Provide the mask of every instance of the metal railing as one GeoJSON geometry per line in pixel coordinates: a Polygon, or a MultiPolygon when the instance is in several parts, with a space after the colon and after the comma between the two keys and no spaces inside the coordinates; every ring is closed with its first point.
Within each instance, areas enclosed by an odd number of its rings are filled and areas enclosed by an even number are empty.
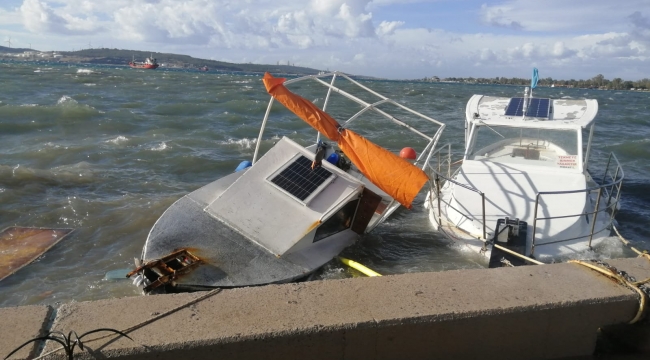
{"type": "Polygon", "coordinates": [[[588,246],[591,247],[593,236],[608,229],[614,219],[618,202],[620,199],[622,184],[624,177],[624,172],[616,156],[610,152],[604,173],[600,184],[584,189],[567,191],[537,192],[534,211],[532,242],[531,252],[530,256],[534,256],[535,247],[546,245],[559,243],[588,237],[589,241],[588,246]],[[588,196],[596,192],[596,201],[592,211],[588,211],[578,214],[566,215],[562,216],[538,217],[538,210],[541,197],[547,195],[560,195],[582,193],[583,191],[588,196]],[[582,216],[591,217],[591,226],[589,234],[571,238],[549,241],[542,243],[537,243],[536,238],[538,221],[549,221],[555,219],[575,217],[580,217],[582,216]],[[601,229],[595,230],[598,215],[605,212],[609,213],[609,219],[601,229]],[[601,201],[606,198],[607,200],[605,206],[601,207],[601,201]]]}
{"type": "Polygon", "coordinates": [[[454,185],[462,187],[477,194],[480,196],[482,205],[482,239],[486,240],[487,231],[486,227],[485,202],[485,194],[479,190],[451,179],[451,177],[446,177],[435,170],[431,167],[431,171],[434,175],[431,187],[431,192],[436,194],[438,215],[437,213],[439,224],[442,215],[441,212],[441,203],[443,203],[449,208],[453,209],[461,215],[469,220],[474,220],[473,216],[464,213],[460,210],[456,208],[449,202],[443,199],[441,195],[441,179],[445,180],[445,185],[448,183],[453,183],[454,185]]]}
{"type": "Polygon", "coordinates": [[[438,222],[440,225],[441,211],[442,208],[441,203],[454,210],[467,219],[474,221],[473,216],[464,213],[460,210],[456,208],[449,202],[443,199],[441,195],[441,178],[447,184],[453,184],[464,188],[480,196],[482,205],[482,237],[485,241],[487,233],[485,214],[485,194],[479,190],[465,184],[460,183],[452,179],[452,167],[460,162],[451,163],[451,144],[447,143],[433,152],[434,158],[437,159],[437,163],[430,167],[433,180],[430,191],[436,194],[438,215],[438,222]]]}
{"type": "MultiPolygon", "coordinates": [[[[333,99],[332,95],[336,94],[356,104],[352,106],[346,100],[345,105],[352,114],[348,119],[339,119],[341,128],[348,129],[351,123],[365,114],[371,113],[377,115],[376,120],[388,120],[388,122],[404,128],[422,138],[428,143],[420,152],[413,165],[418,166],[425,172],[428,168],[435,149],[446,125],[441,122],[378,93],[361,83],[341,72],[333,72],[314,75],[309,75],[284,81],[284,85],[302,82],[316,83],[321,86],[321,90],[327,90],[322,108],[324,112],[327,108],[331,101],[339,101],[343,99],[333,99]],[[382,109],[392,107],[390,112],[399,113],[399,118],[382,109]],[[426,129],[420,130],[416,129],[415,125],[426,129]],[[342,89],[341,84],[346,87],[348,91],[342,89]],[[419,122],[426,121],[426,127],[419,122]],[[322,80],[332,77],[329,82],[322,80]],[[409,121],[413,123],[413,126],[408,123],[409,121]],[[339,86],[335,86],[338,81],[339,86]]],[[[260,129],[252,160],[253,165],[258,159],[261,146],[267,123],[269,119],[275,99],[271,96],[260,129]]],[[[401,205],[392,198],[381,216],[372,220],[366,228],[366,232],[370,231],[379,224],[384,221],[401,205]]],[[[321,134],[317,132],[316,143],[321,140],[321,134]]]]}
{"type": "MultiPolygon", "coordinates": [[[[614,154],[610,152],[604,173],[600,184],[583,189],[577,190],[540,192],[536,194],[533,223],[532,244],[530,256],[534,256],[534,247],[565,242],[582,238],[589,238],[589,246],[590,248],[593,236],[609,228],[615,216],[617,205],[620,199],[622,184],[624,177],[624,173],[619,161],[614,154]],[[588,196],[596,192],[596,200],[592,211],[587,211],[576,214],[558,216],[538,217],[538,211],[541,196],[574,194],[583,192],[588,196]],[[591,228],[589,234],[571,238],[549,241],[542,243],[536,243],[538,221],[549,221],[555,219],[576,217],[591,216],[591,228]],[[605,212],[609,213],[609,219],[601,229],[595,229],[598,214],[605,212]],[[602,201],[606,201],[605,206],[601,206],[602,201]]],[[[483,241],[487,241],[485,205],[485,193],[471,186],[457,182],[451,175],[451,167],[456,163],[451,163],[450,144],[446,144],[433,153],[437,155],[438,163],[430,167],[431,175],[430,191],[436,195],[438,224],[441,225],[442,209],[442,203],[469,220],[476,220],[474,215],[464,213],[455,207],[448,201],[444,199],[441,192],[442,188],[448,184],[454,184],[477,194],[481,198],[482,210],[481,217],[483,241]],[[444,149],[447,149],[448,155],[441,155],[444,149]]],[[[434,201],[431,197],[429,201],[434,201]]]]}

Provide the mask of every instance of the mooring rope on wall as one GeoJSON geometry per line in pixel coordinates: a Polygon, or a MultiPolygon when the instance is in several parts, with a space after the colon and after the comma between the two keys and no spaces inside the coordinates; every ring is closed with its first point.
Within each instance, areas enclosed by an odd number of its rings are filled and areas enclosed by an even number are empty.
{"type": "Polygon", "coordinates": [[[628,323],[632,324],[635,323],[641,319],[646,309],[647,297],[650,297],[650,287],[644,285],[650,281],[650,278],[642,281],[636,281],[636,279],[625,272],[617,270],[616,268],[601,261],[593,260],[589,262],[581,260],[569,260],[568,263],[574,263],[589,268],[617,281],[619,283],[632,290],[633,290],[639,294],[639,308],[634,318],[628,323]]]}

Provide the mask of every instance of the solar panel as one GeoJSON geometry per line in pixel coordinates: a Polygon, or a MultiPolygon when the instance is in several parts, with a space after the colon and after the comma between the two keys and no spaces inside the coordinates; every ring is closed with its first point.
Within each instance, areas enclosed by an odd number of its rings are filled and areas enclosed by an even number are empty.
{"type": "MultiPolygon", "coordinates": [[[[547,98],[530,98],[527,107],[526,112],[526,116],[541,118],[547,118],[549,117],[551,101],[547,98]]],[[[511,98],[505,112],[505,116],[523,116],[523,110],[524,98],[511,98]]]]}
{"type": "Polygon", "coordinates": [[[550,99],[546,98],[531,98],[526,112],[526,116],[542,118],[548,118],[550,109],[550,99]]]}
{"type": "Polygon", "coordinates": [[[303,202],[333,174],[321,166],[311,170],[312,161],[301,155],[292,163],[272,178],[269,181],[296,198],[303,202]]]}
{"type": "Polygon", "coordinates": [[[523,102],[524,98],[511,98],[509,103],[506,109],[505,115],[508,116],[523,116],[523,102]]]}

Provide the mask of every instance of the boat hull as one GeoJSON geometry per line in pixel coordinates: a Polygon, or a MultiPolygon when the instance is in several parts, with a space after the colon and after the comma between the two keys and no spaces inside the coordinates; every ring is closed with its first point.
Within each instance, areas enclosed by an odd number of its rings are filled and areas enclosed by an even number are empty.
{"type": "Polygon", "coordinates": [[[129,65],[131,68],[142,69],[156,69],[160,66],[157,64],[141,64],[129,63],[129,65]]]}
{"type": "MultiPolygon", "coordinates": [[[[584,216],[577,218],[573,224],[564,223],[561,229],[555,229],[553,236],[541,236],[539,228],[536,233],[533,228],[534,221],[524,218],[527,224],[526,229],[526,244],[522,255],[529,256],[534,252],[532,258],[544,262],[552,262],[584,257],[589,257],[593,248],[596,247],[610,236],[610,229],[611,219],[608,213],[604,211],[604,204],[598,207],[602,210],[596,218],[595,230],[590,243],[589,238],[591,230],[591,220],[587,223],[584,216]],[[577,239],[553,243],[559,239],[575,238],[577,239]],[[532,248],[533,238],[535,236],[536,249],[532,248]]],[[[460,245],[462,250],[481,255],[486,264],[490,261],[493,248],[491,243],[486,244],[485,240],[478,228],[471,229],[458,222],[460,215],[451,207],[444,203],[453,199],[453,187],[449,186],[441,191],[440,203],[434,191],[427,193],[425,203],[430,221],[436,231],[460,245]]],[[[495,228],[498,219],[494,218],[487,223],[486,230],[487,241],[493,240],[495,228]]],[[[517,213],[500,215],[500,219],[517,219],[517,213]]],[[[587,208],[594,205],[596,199],[588,199],[585,206],[587,208]]],[[[454,202],[454,208],[463,207],[454,202]]],[[[479,223],[474,219],[473,224],[479,223]]],[[[585,212],[593,212],[593,209],[585,212]]]]}
{"type": "Polygon", "coordinates": [[[202,264],[192,271],[177,278],[174,284],[177,290],[223,287],[239,287],[288,282],[303,278],[329,261],[346,247],[352,245],[359,236],[351,231],[345,231],[325,240],[320,241],[305,252],[298,252],[280,257],[245,237],[223,222],[211,215],[203,209],[240,174],[235,173],[205,186],[183,197],[166,210],[150,231],[142,256],[143,262],[159,259],[178,249],[187,249],[200,259],[202,264]]]}

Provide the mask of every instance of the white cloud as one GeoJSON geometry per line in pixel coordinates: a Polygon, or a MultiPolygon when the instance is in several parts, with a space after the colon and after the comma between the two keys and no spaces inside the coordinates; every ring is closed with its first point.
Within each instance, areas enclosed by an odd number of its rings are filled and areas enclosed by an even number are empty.
{"type": "Polygon", "coordinates": [[[70,35],[79,34],[88,34],[95,33],[102,30],[94,16],[78,17],[62,11],[58,11],[48,5],[46,2],[37,0],[25,0],[20,8],[25,27],[32,32],[39,33],[51,32],[70,35]]]}
{"type": "Polygon", "coordinates": [[[490,1],[491,4],[482,4],[480,12],[482,21],[493,26],[514,28],[529,31],[561,32],[566,31],[621,31],[626,29],[629,15],[636,10],[643,9],[647,12],[650,8],[650,2],[646,0],[625,0],[624,2],[603,0],[545,0],[541,3],[528,0],[503,0],[501,1],[490,1]]]}
{"type": "Polygon", "coordinates": [[[10,25],[18,25],[22,24],[22,21],[20,13],[18,9],[10,10],[5,10],[1,8],[0,9],[0,24],[4,24],[5,26],[10,25]]]}
{"type": "Polygon", "coordinates": [[[404,23],[403,21],[392,21],[388,22],[386,21],[382,21],[379,25],[376,30],[376,34],[381,37],[382,36],[389,35],[393,33],[399,27],[405,24],[404,23]]]}
{"type": "Polygon", "coordinates": [[[483,3],[481,10],[482,10],[482,18],[484,22],[490,25],[500,27],[511,28],[517,30],[521,30],[523,28],[520,22],[515,20],[513,8],[508,6],[494,6],[490,7],[483,3]]]}
{"type": "Polygon", "coordinates": [[[315,0],[305,1],[281,0],[116,0],[106,1],[82,0],[11,0],[15,6],[0,5],[0,35],[34,43],[34,47],[68,50],[85,46],[91,41],[96,45],[182,53],[194,56],[236,62],[275,63],[280,60],[320,69],[327,68],[375,76],[414,78],[433,75],[434,70],[441,76],[516,76],[533,63],[548,73],[589,72],[595,69],[610,77],[602,68],[608,66],[613,74],[632,71],[622,67],[639,68],[650,58],[650,0],[626,0],[624,5],[610,0],[545,0],[542,4],[528,0],[487,0],[483,3],[468,1],[463,13],[451,13],[449,0],[315,0]],[[405,8],[441,10],[445,18],[418,27],[405,12],[390,13],[404,4],[405,8]]]}

